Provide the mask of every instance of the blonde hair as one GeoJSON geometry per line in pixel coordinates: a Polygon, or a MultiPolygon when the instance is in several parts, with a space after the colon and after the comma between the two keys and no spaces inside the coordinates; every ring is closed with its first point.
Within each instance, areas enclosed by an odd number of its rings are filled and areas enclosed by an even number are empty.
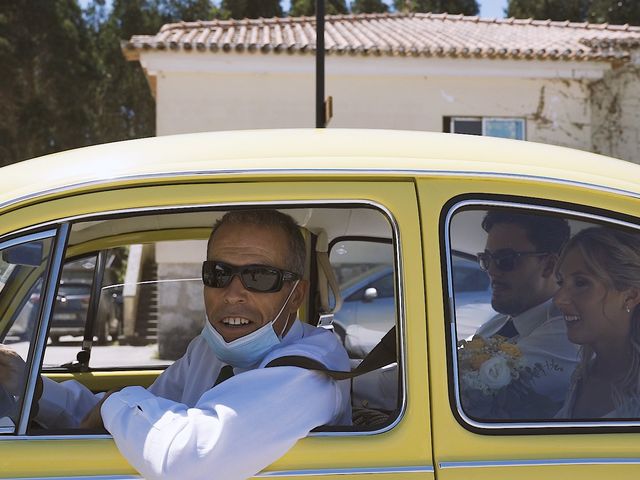
{"type": "MultiPolygon", "coordinates": [[[[556,266],[561,264],[569,251],[578,248],[584,259],[588,270],[604,282],[608,289],[619,291],[632,287],[640,288],[640,232],[605,227],[591,227],[581,231],[569,240],[562,252],[556,266]]],[[[629,338],[632,355],[631,363],[624,377],[612,386],[612,400],[617,410],[626,411],[631,416],[640,415],[640,306],[636,305],[631,316],[631,328],[629,338]]],[[[575,372],[575,380],[585,377],[588,373],[588,367],[595,354],[591,346],[585,345],[580,349],[581,361],[575,372]]]]}

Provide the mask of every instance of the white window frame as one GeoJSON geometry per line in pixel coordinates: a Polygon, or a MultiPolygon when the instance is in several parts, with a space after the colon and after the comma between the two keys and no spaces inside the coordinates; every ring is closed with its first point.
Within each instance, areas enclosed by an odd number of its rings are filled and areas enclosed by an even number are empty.
{"type": "MultiPolygon", "coordinates": [[[[492,116],[494,117],[474,116],[469,117],[459,116],[450,116],[449,132],[455,133],[455,130],[454,126],[456,121],[476,121],[481,122],[482,136],[487,136],[487,124],[492,121],[499,121],[503,122],[508,121],[512,121],[520,124],[522,129],[522,138],[513,138],[517,140],[526,140],[527,136],[526,127],[526,119],[521,117],[500,117],[492,116]]],[[[505,137],[494,137],[497,138],[507,138],[505,137]]]]}

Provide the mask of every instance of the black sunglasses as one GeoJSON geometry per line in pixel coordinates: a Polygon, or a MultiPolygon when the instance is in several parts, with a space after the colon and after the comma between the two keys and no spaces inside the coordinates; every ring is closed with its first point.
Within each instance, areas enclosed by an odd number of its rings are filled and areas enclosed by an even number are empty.
{"type": "Polygon", "coordinates": [[[213,288],[225,288],[230,284],[234,276],[238,276],[246,289],[253,292],[267,293],[280,291],[285,281],[289,281],[296,280],[300,278],[298,274],[273,267],[265,265],[250,265],[237,267],[218,261],[212,261],[204,261],[202,267],[202,280],[205,286],[213,288]]]}
{"type": "Polygon", "coordinates": [[[486,251],[478,253],[477,257],[480,268],[484,271],[488,271],[492,262],[495,264],[496,268],[502,271],[507,272],[514,270],[518,259],[525,256],[541,256],[548,255],[548,252],[521,252],[508,249],[504,249],[493,253],[486,251]]]}

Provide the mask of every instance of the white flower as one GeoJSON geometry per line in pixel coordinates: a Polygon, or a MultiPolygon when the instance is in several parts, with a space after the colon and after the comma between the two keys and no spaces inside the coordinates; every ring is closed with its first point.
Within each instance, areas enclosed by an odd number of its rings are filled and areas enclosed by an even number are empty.
{"type": "Polygon", "coordinates": [[[506,360],[500,356],[495,356],[483,363],[479,370],[479,380],[491,389],[498,389],[508,385],[511,381],[511,370],[506,360]]]}

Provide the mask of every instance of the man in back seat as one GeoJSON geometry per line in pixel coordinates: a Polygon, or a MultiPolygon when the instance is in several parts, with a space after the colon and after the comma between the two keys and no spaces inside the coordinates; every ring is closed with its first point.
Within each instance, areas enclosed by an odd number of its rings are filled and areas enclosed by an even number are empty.
{"type": "Polygon", "coordinates": [[[229,211],[214,227],[208,243],[207,259],[203,264],[204,301],[207,319],[202,333],[191,342],[185,355],[171,366],[147,389],[135,386],[108,393],[99,399],[77,382],[58,384],[45,378],[37,420],[47,426],[97,428],[103,425],[112,435],[120,451],[145,478],[207,478],[242,479],[250,477],[279,458],[312,429],[322,425],[350,425],[351,413],[348,381],[336,381],[322,373],[292,366],[266,368],[274,359],[286,356],[301,356],[309,358],[332,370],[349,371],[348,355],[331,331],[301,323],[295,316],[308,290],[308,282],[304,279],[305,245],[299,228],[291,217],[275,210],[229,211]]]}

